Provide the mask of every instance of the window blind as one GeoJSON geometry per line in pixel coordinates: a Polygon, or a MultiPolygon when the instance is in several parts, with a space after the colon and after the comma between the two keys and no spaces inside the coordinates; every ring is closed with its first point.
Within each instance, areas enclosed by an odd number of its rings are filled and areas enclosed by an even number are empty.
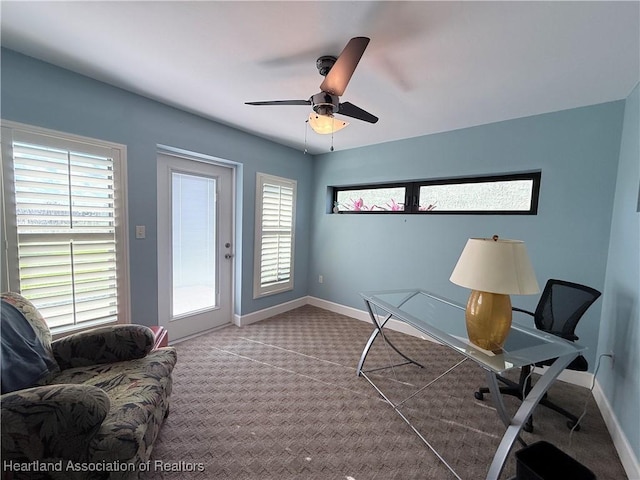
{"type": "Polygon", "coordinates": [[[22,142],[13,142],[13,152],[20,292],[35,304],[47,320],[50,328],[97,324],[116,320],[118,311],[115,217],[116,213],[114,199],[115,188],[114,159],[108,155],[104,156],[22,142]]]}

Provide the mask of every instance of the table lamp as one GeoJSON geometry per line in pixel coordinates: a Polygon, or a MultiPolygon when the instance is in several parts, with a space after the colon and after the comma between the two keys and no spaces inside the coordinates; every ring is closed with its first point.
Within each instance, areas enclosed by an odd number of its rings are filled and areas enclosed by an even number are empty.
{"type": "Polygon", "coordinates": [[[517,240],[501,239],[496,234],[491,238],[473,238],[469,239],[450,277],[451,282],[472,290],[466,308],[465,315],[468,338],[474,344],[486,350],[496,351],[501,349],[509,333],[512,321],[510,294],[534,294],[539,292],[539,287],[523,241],[517,240]]]}

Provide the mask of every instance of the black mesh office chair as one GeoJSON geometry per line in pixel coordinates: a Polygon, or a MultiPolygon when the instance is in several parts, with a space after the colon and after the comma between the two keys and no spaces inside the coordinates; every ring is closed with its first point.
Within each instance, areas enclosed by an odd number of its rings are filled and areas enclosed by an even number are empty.
{"type": "MultiPolygon", "coordinates": [[[[579,320],[587,310],[599,297],[602,293],[590,287],[561,280],[549,279],[546,284],[535,311],[531,312],[513,307],[513,311],[520,312],[533,316],[536,328],[571,341],[579,340],[575,333],[575,329],[579,320]]],[[[499,388],[502,394],[515,396],[522,400],[532,388],[530,375],[532,366],[526,366],[521,369],[519,382],[515,383],[509,379],[500,376],[496,377],[507,386],[499,388]]],[[[550,401],[545,395],[539,403],[563,415],[569,419],[567,423],[568,427],[579,429],[578,418],[566,410],[550,401]]],[[[580,354],[575,360],[568,365],[566,369],[581,371],[587,371],[589,362],[580,354]]],[[[473,393],[476,399],[483,400],[485,393],[489,393],[489,389],[484,387],[473,393]]],[[[530,417],[524,427],[525,432],[533,432],[532,418],[530,417]]],[[[551,359],[534,366],[551,365],[555,359],[551,359]]]]}

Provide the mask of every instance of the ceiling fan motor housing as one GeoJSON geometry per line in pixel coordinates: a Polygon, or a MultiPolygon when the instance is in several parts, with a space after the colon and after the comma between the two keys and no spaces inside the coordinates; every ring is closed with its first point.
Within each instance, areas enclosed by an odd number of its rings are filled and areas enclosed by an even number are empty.
{"type": "Polygon", "coordinates": [[[320,56],[316,61],[316,66],[319,72],[322,76],[326,76],[329,72],[337,60],[337,58],[333,56],[320,56]]]}
{"type": "Polygon", "coordinates": [[[310,99],[313,106],[313,110],[318,114],[323,115],[330,115],[339,110],[339,97],[335,95],[330,94],[326,92],[321,92],[314,95],[310,99]]]}

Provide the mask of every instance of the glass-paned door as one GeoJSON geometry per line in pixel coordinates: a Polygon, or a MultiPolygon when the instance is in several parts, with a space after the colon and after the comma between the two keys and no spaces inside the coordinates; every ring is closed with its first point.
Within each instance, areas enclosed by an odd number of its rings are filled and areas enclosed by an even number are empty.
{"type": "Polygon", "coordinates": [[[158,165],[158,257],[159,279],[159,306],[160,324],[167,328],[171,339],[177,339],[204,331],[231,322],[231,276],[233,259],[232,242],[232,169],[223,166],[161,154],[158,165]]]}

